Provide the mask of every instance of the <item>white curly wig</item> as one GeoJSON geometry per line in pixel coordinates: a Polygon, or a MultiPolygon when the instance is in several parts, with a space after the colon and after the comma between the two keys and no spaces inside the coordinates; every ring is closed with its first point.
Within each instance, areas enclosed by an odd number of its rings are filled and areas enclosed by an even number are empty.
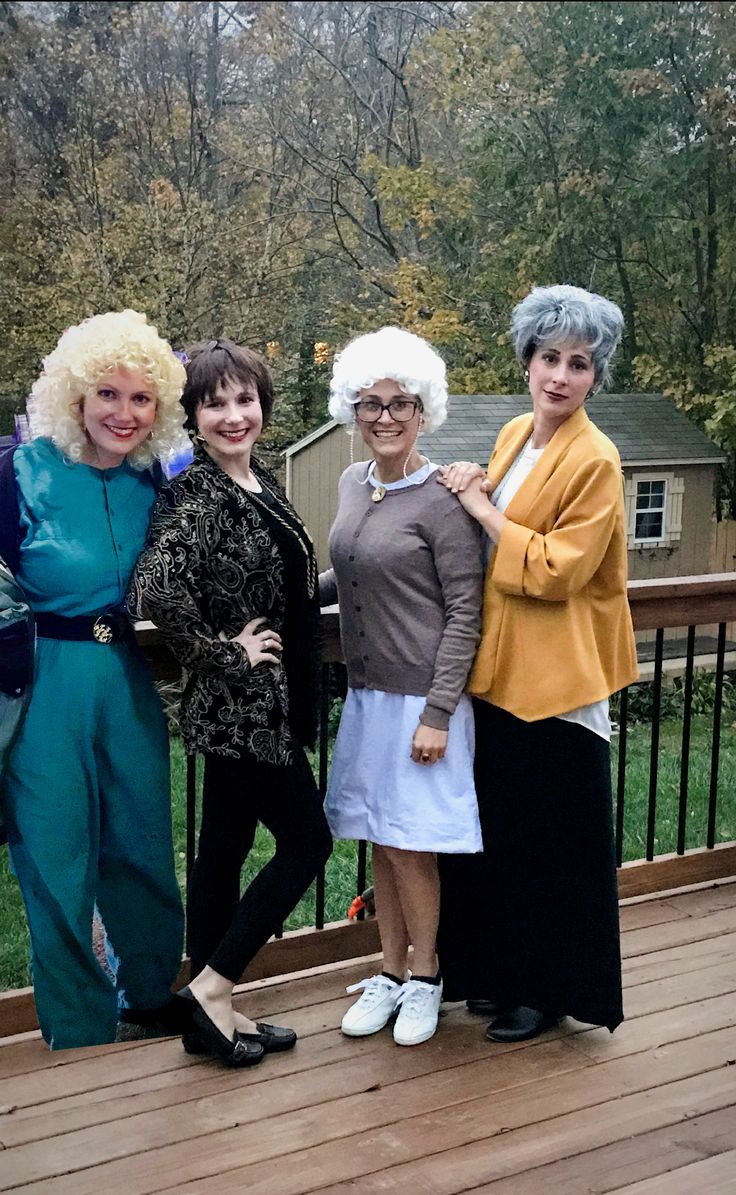
{"type": "Polygon", "coordinates": [[[132,467],[143,469],[159,458],[187,444],[183,428],[184,413],[179,401],[186,378],[185,368],[166,341],[162,339],[143,314],[128,309],[94,316],[65,330],[55,349],[43,360],[43,371],[32,387],[29,411],[32,436],[47,436],[71,461],[80,462],[87,441],[83,423],[82,406],[84,398],[93,395],[102,376],[109,371],[119,368],[142,372],[156,393],[157,405],[151,436],[128,455],[132,467]]]}
{"type": "Polygon", "coordinates": [[[422,402],[425,432],[435,431],[446,419],[448,398],[445,363],[427,341],[401,328],[388,326],[376,332],[357,336],[335,357],[330,388],[329,409],[331,416],[340,423],[353,424],[355,417],[354,407],[359,392],[384,379],[394,380],[405,394],[418,397],[422,402]]]}

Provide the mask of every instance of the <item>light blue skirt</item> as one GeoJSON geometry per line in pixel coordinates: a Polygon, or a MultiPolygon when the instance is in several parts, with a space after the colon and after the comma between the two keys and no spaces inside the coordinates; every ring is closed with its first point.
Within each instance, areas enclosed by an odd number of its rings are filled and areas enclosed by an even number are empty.
{"type": "Polygon", "coordinates": [[[450,721],[446,757],[430,766],[412,762],[411,745],[426,698],[365,689],[348,691],[338,732],[326,800],[325,811],[334,839],[360,839],[405,850],[450,853],[476,853],[483,848],[473,776],[474,722],[470,699],[463,695],[450,721]]]}

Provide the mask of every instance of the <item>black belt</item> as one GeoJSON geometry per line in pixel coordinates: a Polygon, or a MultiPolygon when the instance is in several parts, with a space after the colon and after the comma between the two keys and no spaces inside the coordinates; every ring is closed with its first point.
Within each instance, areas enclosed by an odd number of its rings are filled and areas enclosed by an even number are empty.
{"type": "Polygon", "coordinates": [[[46,612],[35,613],[36,628],[38,637],[68,641],[94,641],[105,645],[117,642],[134,642],[134,635],[132,625],[126,616],[118,611],[110,611],[97,615],[66,617],[46,612]]]}

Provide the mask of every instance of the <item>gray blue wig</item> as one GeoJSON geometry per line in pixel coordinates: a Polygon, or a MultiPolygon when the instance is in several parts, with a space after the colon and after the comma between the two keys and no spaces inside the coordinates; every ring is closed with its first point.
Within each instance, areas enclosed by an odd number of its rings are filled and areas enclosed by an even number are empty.
{"type": "Polygon", "coordinates": [[[545,287],[536,287],[513,309],[510,328],[517,360],[526,367],[538,345],[583,344],[592,356],[596,386],[607,384],[610,378],[609,365],[621,337],[624,322],[621,310],[615,303],[599,295],[578,287],[567,285],[556,285],[545,287]]]}

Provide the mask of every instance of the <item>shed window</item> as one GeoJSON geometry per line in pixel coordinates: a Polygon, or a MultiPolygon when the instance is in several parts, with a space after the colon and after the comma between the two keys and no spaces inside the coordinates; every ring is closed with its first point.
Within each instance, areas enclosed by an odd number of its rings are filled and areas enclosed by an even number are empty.
{"type": "Polygon", "coordinates": [[[639,547],[666,547],[680,540],[682,527],[682,508],[685,480],[670,473],[637,473],[627,478],[625,484],[628,548],[633,549],[639,547]]]}
{"type": "Polygon", "coordinates": [[[667,484],[665,479],[637,482],[635,521],[635,537],[636,541],[657,540],[662,538],[664,532],[667,484]]]}

